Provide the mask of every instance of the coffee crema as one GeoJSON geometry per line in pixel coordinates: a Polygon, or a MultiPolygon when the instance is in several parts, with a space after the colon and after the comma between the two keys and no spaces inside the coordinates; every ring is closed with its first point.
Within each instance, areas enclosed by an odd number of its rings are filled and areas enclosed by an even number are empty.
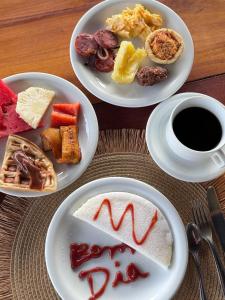
{"type": "Polygon", "coordinates": [[[173,129],[174,133],[179,141],[184,145],[189,148],[193,150],[200,151],[207,151],[211,150],[216,147],[219,143],[221,139],[222,135],[222,127],[217,117],[211,112],[204,108],[198,107],[189,107],[179,112],[175,117],[173,121],[173,129]]]}

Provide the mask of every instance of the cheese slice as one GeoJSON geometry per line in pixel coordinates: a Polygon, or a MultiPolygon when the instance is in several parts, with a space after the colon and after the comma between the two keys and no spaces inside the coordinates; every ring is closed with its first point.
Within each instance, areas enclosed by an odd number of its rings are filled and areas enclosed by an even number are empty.
{"type": "Polygon", "coordinates": [[[90,199],[77,210],[73,215],[75,217],[89,223],[108,234],[133,248],[153,261],[163,267],[167,267],[171,264],[173,239],[170,227],[167,221],[159,209],[149,201],[139,196],[133,194],[122,192],[113,192],[111,193],[101,194],[90,199]],[[134,220],[132,220],[132,215],[133,213],[134,220]]]}
{"type": "Polygon", "coordinates": [[[31,87],[26,90],[18,94],[18,98],[17,102],[16,111],[23,120],[33,128],[36,129],[38,126],[49,105],[51,102],[55,94],[55,92],[53,91],[37,87],[31,87]]]}

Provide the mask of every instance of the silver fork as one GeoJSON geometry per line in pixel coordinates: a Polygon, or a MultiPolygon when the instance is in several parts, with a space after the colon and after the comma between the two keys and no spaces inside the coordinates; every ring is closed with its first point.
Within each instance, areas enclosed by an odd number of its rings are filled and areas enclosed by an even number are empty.
{"type": "Polygon", "coordinates": [[[200,230],[200,234],[202,238],[202,239],[206,241],[212,254],[213,255],[217,270],[220,282],[224,294],[225,296],[225,269],[219,256],[212,237],[212,231],[210,223],[209,218],[202,204],[198,203],[192,208],[192,212],[195,223],[197,224],[200,230]]]}

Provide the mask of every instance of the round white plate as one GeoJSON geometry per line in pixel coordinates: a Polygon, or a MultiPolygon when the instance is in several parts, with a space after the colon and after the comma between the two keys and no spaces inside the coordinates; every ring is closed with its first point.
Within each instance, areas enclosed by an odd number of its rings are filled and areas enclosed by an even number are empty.
{"type": "MultiPolygon", "coordinates": [[[[106,0],[98,4],[89,10],[80,20],[73,31],[70,43],[70,58],[73,69],[76,75],[85,88],[102,100],[115,105],[127,107],[142,107],[151,105],[160,102],[174,94],[183,84],[186,80],[191,70],[194,57],[194,48],[192,38],[188,29],[184,22],[173,10],[161,3],[153,0],[141,0],[137,3],[143,4],[148,9],[153,12],[158,13],[164,18],[164,27],[172,28],[181,34],[184,40],[185,46],[184,52],[178,60],[173,64],[167,66],[169,73],[168,79],[151,87],[144,87],[139,85],[135,82],[127,85],[121,85],[114,82],[111,78],[111,73],[105,73],[97,72],[84,65],[83,59],[77,55],[74,47],[76,37],[81,33],[93,33],[97,30],[105,27],[105,20],[109,17],[120,12],[127,7],[134,7],[136,0],[106,0]]],[[[135,46],[144,47],[144,43],[139,43],[135,46]]],[[[147,64],[152,64],[148,58],[147,64]]]]}
{"type": "MultiPolygon", "coordinates": [[[[82,158],[80,163],[76,165],[58,164],[50,153],[45,154],[52,160],[56,174],[57,172],[58,186],[57,191],[61,190],[69,185],[81,176],[91,162],[97,147],[98,137],[98,124],[95,112],[89,100],[78,88],[68,81],[59,77],[50,74],[34,72],[29,73],[23,73],[10,76],[4,79],[4,81],[16,94],[32,86],[40,87],[52,90],[56,93],[52,103],[63,102],[67,103],[80,102],[81,108],[80,116],[78,125],[79,127],[79,141],[82,154],[82,158]]],[[[19,197],[30,197],[43,196],[49,193],[37,192],[25,192],[7,189],[0,189],[2,192],[19,197]]],[[[41,141],[40,134],[43,128],[40,129],[32,130],[22,133],[18,133],[18,134],[32,141],[36,144],[41,147],[41,141]]],[[[5,151],[5,145],[8,137],[0,139],[0,164],[2,163],[5,151]]],[[[47,127],[50,127],[51,104],[43,120],[47,127]]]]}
{"type": "MultiPolygon", "coordinates": [[[[90,296],[89,288],[86,281],[81,281],[78,276],[80,270],[86,270],[98,266],[110,268],[111,274],[110,282],[102,299],[109,300],[115,299],[120,300],[135,300],[139,299],[144,300],[167,300],[172,297],[182,282],[186,269],[188,258],[188,250],[185,229],[183,224],[176,210],[166,197],[152,187],[140,181],[128,178],[116,177],[110,177],[93,181],[81,187],[72,193],[61,205],[56,212],[50,224],[47,234],[45,249],[45,256],[48,273],[53,285],[60,296],[64,300],[88,300],[90,296]],[[103,232],[84,222],[71,215],[86,201],[90,198],[96,195],[108,192],[116,192],[114,191],[129,192],[144,197],[156,205],[162,212],[166,218],[171,228],[174,240],[172,261],[171,265],[168,269],[164,269],[142,255],[138,253],[131,255],[128,250],[123,254],[117,253],[115,259],[121,262],[121,269],[124,273],[127,265],[131,262],[137,263],[141,270],[150,272],[150,276],[145,279],[137,281],[129,285],[121,285],[116,288],[110,287],[115,274],[119,269],[115,269],[114,264],[114,260],[110,260],[107,255],[97,259],[92,260],[80,267],[77,271],[73,271],[70,266],[69,246],[73,242],[85,242],[89,244],[110,245],[121,243],[103,232]]],[[[102,285],[103,277],[95,277],[97,290],[102,285]]]]}
{"type": "Polygon", "coordinates": [[[184,160],[176,155],[171,149],[168,144],[166,140],[166,126],[173,108],[181,101],[187,99],[198,96],[205,98],[213,99],[207,95],[196,93],[182,93],[173,96],[157,106],[151,114],[147,123],[146,132],[146,140],[149,151],[153,159],[160,168],[170,175],[178,179],[189,182],[201,182],[208,181],[220,176],[225,172],[225,168],[219,168],[213,163],[212,159],[208,158],[203,161],[199,162],[192,162],[184,160]]]}

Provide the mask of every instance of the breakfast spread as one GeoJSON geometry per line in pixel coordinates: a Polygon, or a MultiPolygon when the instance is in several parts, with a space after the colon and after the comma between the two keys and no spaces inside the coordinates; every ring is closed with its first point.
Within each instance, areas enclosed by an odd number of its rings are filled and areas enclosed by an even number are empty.
{"type": "MultiPolygon", "coordinates": [[[[52,192],[56,190],[57,186],[57,179],[52,162],[49,160],[38,146],[29,140],[13,134],[38,128],[43,126],[43,118],[51,103],[55,95],[54,91],[49,90],[39,87],[30,87],[16,95],[3,81],[0,81],[0,138],[8,136],[8,139],[5,150],[5,154],[0,173],[0,187],[11,189],[17,189],[25,191],[33,191],[52,192]]],[[[54,103],[51,115],[51,128],[46,127],[40,135],[44,151],[52,151],[57,164],[76,164],[80,162],[81,158],[81,152],[78,137],[78,121],[80,110],[80,102],[74,103],[54,103]]]]}
{"type": "Polygon", "coordinates": [[[142,86],[151,86],[162,81],[167,79],[169,75],[168,70],[159,66],[152,65],[153,63],[164,64],[170,64],[175,63],[182,53],[184,48],[184,41],[180,34],[172,29],[166,28],[162,28],[163,24],[163,18],[158,14],[153,13],[141,4],[136,4],[134,8],[127,7],[121,12],[106,19],[106,28],[97,30],[94,34],[88,33],[81,33],[76,37],[75,44],[75,49],[78,55],[85,59],[85,64],[93,70],[101,72],[112,72],[111,79],[118,84],[131,84],[135,79],[138,84],[142,86]],[[143,48],[135,49],[134,45],[130,39],[139,38],[143,44],[143,48]]]}
{"type": "Polygon", "coordinates": [[[6,146],[5,153],[0,174],[0,187],[28,191],[38,191],[51,192],[56,190],[57,186],[57,178],[53,166],[52,162],[47,158],[39,147],[30,141],[22,137],[15,135],[10,135],[7,142],[6,146]]]}
{"type": "Polygon", "coordinates": [[[151,202],[139,196],[123,192],[113,192],[99,195],[90,199],[77,210],[74,214],[75,217],[89,223],[94,226],[133,248],[158,264],[163,267],[167,267],[171,264],[172,250],[172,246],[173,240],[170,228],[165,218],[162,214],[159,209],[154,206],[151,202]]]}
{"type": "Polygon", "coordinates": [[[175,62],[182,53],[183,51],[184,45],[182,37],[175,31],[171,29],[166,28],[162,28],[155,31],[150,34],[147,38],[145,44],[145,48],[151,60],[157,63],[162,64],[170,64],[175,62]]]}
{"type": "Polygon", "coordinates": [[[36,129],[38,126],[47,109],[51,102],[55,94],[55,92],[41,88],[37,87],[31,87],[26,90],[18,94],[18,98],[17,102],[16,111],[19,115],[21,119],[22,119],[29,125],[33,128],[36,129]]]}

